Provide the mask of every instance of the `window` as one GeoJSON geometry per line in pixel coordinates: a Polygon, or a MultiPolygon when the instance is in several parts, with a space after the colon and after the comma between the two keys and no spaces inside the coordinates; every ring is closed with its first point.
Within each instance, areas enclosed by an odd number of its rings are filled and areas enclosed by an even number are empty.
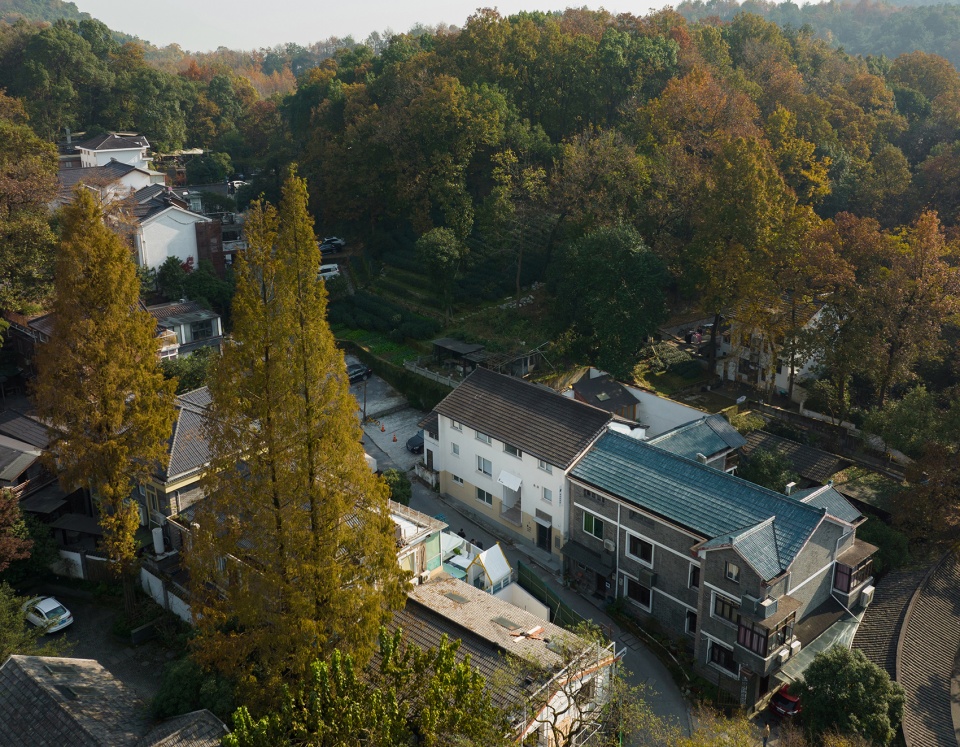
{"type": "Polygon", "coordinates": [[[627,597],[649,611],[651,608],[651,602],[652,594],[649,588],[632,579],[626,579],[627,589],[627,597]]]}
{"type": "Polygon", "coordinates": [[[735,602],[725,597],[717,595],[714,602],[714,608],[713,612],[714,616],[730,622],[736,625],[739,621],[739,605],[735,602]]]}
{"type": "Polygon", "coordinates": [[[492,507],[493,498],[492,494],[480,488],[476,488],[477,499],[483,502],[492,507]]]}
{"type": "Polygon", "coordinates": [[[538,468],[548,473],[548,474],[552,474],[552,466],[542,459],[538,459],[538,468]]]}
{"type": "Polygon", "coordinates": [[[691,635],[695,635],[697,630],[698,622],[698,616],[696,612],[688,610],[686,613],[686,632],[691,635]]]}
{"type": "Polygon", "coordinates": [[[628,534],[628,547],[627,554],[639,560],[644,564],[653,566],[653,546],[651,543],[631,534],[628,534]]]}
{"type": "Polygon", "coordinates": [[[593,515],[585,512],[583,518],[583,528],[585,532],[599,539],[603,539],[603,530],[604,522],[593,515]]]}
{"type": "Polygon", "coordinates": [[[208,319],[191,323],[190,328],[192,340],[197,340],[209,338],[213,336],[212,320],[208,319]]]}
{"type": "Polygon", "coordinates": [[[725,562],[725,577],[732,582],[739,583],[740,571],[738,566],[729,562],[725,562]]]}
{"type": "Polygon", "coordinates": [[[584,497],[593,501],[603,506],[605,502],[604,497],[588,489],[584,489],[583,492],[584,497]]]}
{"type": "Polygon", "coordinates": [[[695,565],[691,565],[690,568],[689,583],[689,587],[694,589],[699,588],[700,584],[700,567],[695,565]]]}
{"type": "Polygon", "coordinates": [[[741,619],[738,634],[738,644],[750,651],[762,657],[766,657],[768,648],[768,642],[767,631],[756,625],[741,619]]]}
{"type": "Polygon", "coordinates": [[[505,443],[504,446],[503,451],[513,456],[518,458],[522,458],[522,451],[516,447],[505,443]]]}
{"type": "Polygon", "coordinates": [[[159,494],[156,488],[150,485],[149,484],[146,488],[147,505],[150,511],[156,513],[160,513],[159,500],[159,494]]]}
{"type": "Polygon", "coordinates": [[[545,487],[542,490],[542,494],[543,500],[547,503],[552,503],[553,501],[552,491],[545,487]]]}
{"type": "Polygon", "coordinates": [[[492,465],[491,461],[482,457],[478,456],[477,459],[477,470],[482,473],[488,476],[492,476],[492,465]]]}
{"type": "Polygon", "coordinates": [[[462,424],[459,422],[455,420],[451,419],[450,423],[453,430],[462,431],[462,424]]]}
{"type": "Polygon", "coordinates": [[[475,436],[476,440],[480,441],[487,444],[491,444],[491,438],[490,436],[476,430],[476,434],[475,436]]]}
{"type": "Polygon", "coordinates": [[[868,561],[854,570],[849,566],[838,563],[835,565],[834,588],[843,593],[848,593],[862,584],[872,575],[872,559],[868,561]]]}
{"type": "Polygon", "coordinates": [[[715,642],[711,642],[709,660],[714,664],[731,673],[736,674],[739,672],[731,650],[715,642]]]}
{"type": "Polygon", "coordinates": [[[460,454],[460,449],[459,445],[455,443],[451,443],[451,451],[452,455],[457,456],[461,455],[460,454]]]}
{"type": "Polygon", "coordinates": [[[464,482],[463,478],[456,475],[452,475],[452,479],[455,484],[463,486],[464,482]]]}

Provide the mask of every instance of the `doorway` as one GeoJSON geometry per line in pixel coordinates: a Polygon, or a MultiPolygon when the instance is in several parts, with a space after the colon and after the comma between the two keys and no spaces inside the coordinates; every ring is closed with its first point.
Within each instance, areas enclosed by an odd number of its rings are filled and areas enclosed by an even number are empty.
{"type": "Polygon", "coordinates": [[[550,526],[545,526],[537,521],[537,547],[549,553],[551,552],[551,537],[552,531],[550,526]]]}

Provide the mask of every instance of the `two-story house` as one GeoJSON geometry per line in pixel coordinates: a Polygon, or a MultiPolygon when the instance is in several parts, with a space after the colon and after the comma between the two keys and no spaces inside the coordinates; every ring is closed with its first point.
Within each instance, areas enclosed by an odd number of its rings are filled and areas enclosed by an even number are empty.
{"type": "MultiPolygon", "coordinates": [[[[787,495],[762,488],[694,459],[689,459],[612,430],[600,438],[570,470],[571,534],[566,549],[570,577],[612,597],[622,597],[627,610],[640,618],[651,618],[689,644],[701,673],[739,696],[743,705],[750,707],[774,688],[773,678],[810,643],[838,640],[821,634],[849,620],[872,599],[872,557],[876,548],[856,538],[856,529],[864,518],[830,486],[787,495]]],[[[796,668],[785,679],[797,676],[796,668]]]]}
{"type": "Polygon", "coordinates": [[[478,367],[435,408],[435,413],[424,421],[426,463],[439,474],[439,489],[444,495],[461,503],[466,509],[499,526],[507,535],[558,556],[568,533],[567,472],[579,455],[603,432],[612,414],[560,395],[549,389],[478,367]]]}
{"type": "Polygon", "coordinates": [[[220,347],[223,337],[221,318],[217,313],[205,308],[196,301],[181,300],[150,306],[146,308],[156,320],[158,328],[171,332],[173,336],[169,335],[162,339],[160,354],[161,359],[173,358],[188,354],[201,347],[220,347]]]}

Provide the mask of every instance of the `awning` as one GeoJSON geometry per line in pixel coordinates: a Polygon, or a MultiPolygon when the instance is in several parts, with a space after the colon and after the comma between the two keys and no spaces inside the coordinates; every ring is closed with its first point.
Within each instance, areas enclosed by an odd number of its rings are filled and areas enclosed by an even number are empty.
{"type": "Polygon", "coordinates": [[[775,675],[782,682],[789,683],[801,678],[806,669],[812,662],[816,655],[829,649],[836,645],[841,645],[848,649],[852,646],[853,640],[864,614],[855,615],[845,612],[843,616],[829,627],[815,639],[801,648],[800,652],[791,657],[775,675]]]}
{"type": "Polygon", "coordinates": [[[79,514],[65,514],[49,525],[53,528],[59,529],[97,536],[102,536],[103,532],[95,518],[79,514]]]}
{"type": "Polygon", "coordinates": [[[536,516],[534,519],[536,523],[547,528],[552,528],[552,520],[548,518],[541,518],[540,516],[536,516]]]}
{"type": "Polygon", "coordinates": [[[564,556],[581,564],[605,576],[609,576],[614,571],[613,561],[612,557],[608,557],[592,550],[574,541],[570,541],[563,545],[561,552],[564,556]]]}
{"type": "Polygon", "coordinates": [[[501,470],[497,479],[498,482],[511,490],[516,492],[521,487],[522,479],[506,470],[501,470]]]}
{"type": "Polygon", "coordinates": [[[62,507],[67,503],[63,494],[58,487],[53,486],[53,489],[45,489],[20,501],[20,508],[24,511],[41,514],[50,514],[62,507]]]}

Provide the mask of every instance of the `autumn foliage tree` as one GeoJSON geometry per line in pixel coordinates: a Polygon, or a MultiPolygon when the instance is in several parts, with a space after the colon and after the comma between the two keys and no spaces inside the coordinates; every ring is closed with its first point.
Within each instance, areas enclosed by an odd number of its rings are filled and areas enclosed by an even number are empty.
{"type": "Polygon", "coordinates": [[[280,701],[283,684],[309,677],[311,662],[338,649],[364,663],[372,651],[381,622],[403,599],[403,578],[396,560],[393,525],[387,510],[387,487],[365,464],[355,400],[350,396],[344,361],[326,322],[327,291],[318,279],[320,257],[308,212],[304,180],[289,174],[279,211],[269,204],[254,203],[245,227],[248,246],[237,265],[233,340],[218,363],[211,382],[212,410],[208,432],[212,453],[206,500],[198,511],[187,562],[191,573],[198,632],[192,651],[197,661],[237,682],[239,698],[256,717],[280,701]]]}
{"type": "Polygon", "coordinates": [[[101,545],[119,577],[126,580],[128,610],[133,601],[132,576],[136,561],[136,535],[140,513],[130,493],[165,456],[175,414],[173,404],[174,382],[165,380],[159,369],[155,319],[139,305],[139,280],[127,245],[105,224],[103,211],[90,191],[80,188],[63,212],[63,234],[57,253],[53,307],[54,329],[49,341],[37,347],[37,375],[34,394],[38,413],[51,427],[50,449],[63,489],[87,488],[96,500],[103,537],[101,545]]]}

